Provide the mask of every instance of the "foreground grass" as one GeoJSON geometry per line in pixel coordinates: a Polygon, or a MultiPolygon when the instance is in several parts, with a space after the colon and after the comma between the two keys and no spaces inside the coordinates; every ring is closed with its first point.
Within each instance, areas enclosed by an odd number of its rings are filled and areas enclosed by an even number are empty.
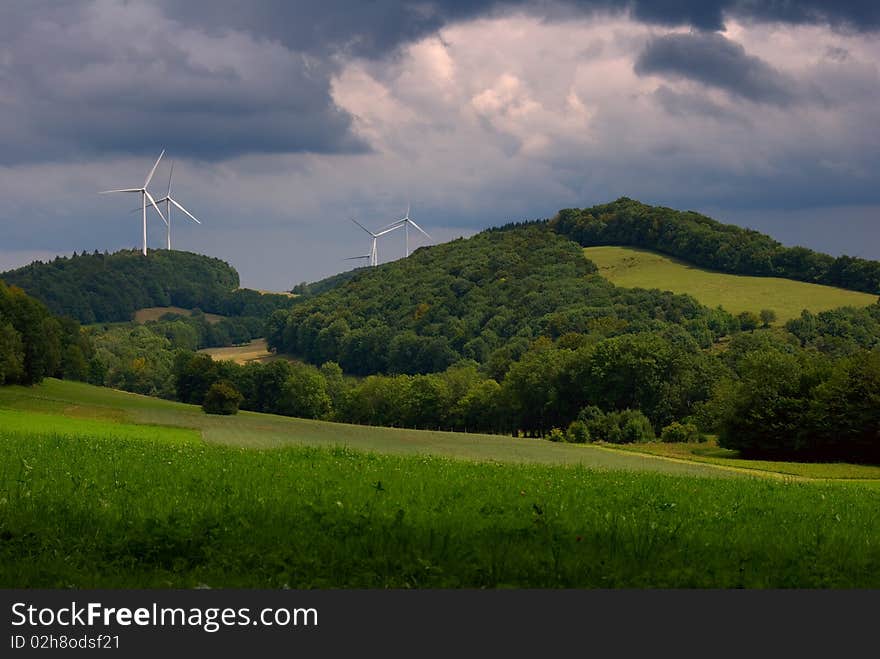
{"type": "Polygon", "coordinates": [[[762,309],[773,309],[777,315],[777,322],[782,323],[801,314],[804,308],[814,313],[844,306],[862,307],[875,303],[878,296],[821,285],[779,278],[736,275],[706,270],[658,253],[636,248],[605,246],[584,248],[585,255],[599,267],[600,274],[619,286],[667,290],[677,293],[690,294],[701,303],[712,308],[720,305],[730,312],[751,311],[757,313],[762,309]]]}
{"type": "Polygon", "coordinates": [[[266,451],[206,445],[184,435],[170,439],[162,427],[147,428],[154,436],[133,438],[109,421],[86,421],[100,426],[74,428],[64,433],[4,428],[0,453],[0,587],[377,587],[880,587],[880,492],[855,485],[822,485],[747,478],[722,479],[594,470],[578,467],[477,463],[424,456],[383,456],[336,448],[294,448],[266,451]]]}

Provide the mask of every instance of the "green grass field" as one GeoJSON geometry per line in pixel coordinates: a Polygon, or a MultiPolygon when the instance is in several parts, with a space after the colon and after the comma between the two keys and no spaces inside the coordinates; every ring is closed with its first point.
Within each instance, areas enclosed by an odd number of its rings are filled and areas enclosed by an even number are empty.
{"type": "Polygon", "coordinates": [[[598,266],[600,274],[619,286],[628,287],[653,288],[691,295],[704,305],[714,308],[720,305],[732,313],[770,309],[777,313],[777,322],[782,323],[801,314],[804,308],[814,313],[843,306],[865,307],[876,302],[877,296],[832,287],[779,278],[736,275],[706,270],[658,253],[630,247],[603,246],[584,248],[584,254],[598,266]]]}
{"type": "Polygon", "coordinates": [[[233,418],[210,418],[195,407],[80,384],[50,380],[35,388],[0,387],[0,587],[403,587],[880,587],[880,489],[864,483],[749,477],[749,470],[590,446],[559,445],[538,440],[360,427],[243,413],[233,418]]]}
{"type": "Polygon", "coordinates": [[[651,456],[630,454],[589,446],[562,444],[500,436],[412,430],[331,423],[248,412],[229,417],[208,416],[198,407],[77,383],[49,379],[37,387],[0,387],[0,409],[17,410],[25,415],[34,412],[56,415],[54,431],[66,432],[69,417],[98,419],[119,422],[195,429],[207,443],[247,448],[277,448],[289,446],[344,447],[387,454],[410,455],[435,455],[462,459],[516,463],[579,464],[589,467],[701,475],[730,476],[732,472],[709,465],[695,463],[679,464],[651,456]]]}

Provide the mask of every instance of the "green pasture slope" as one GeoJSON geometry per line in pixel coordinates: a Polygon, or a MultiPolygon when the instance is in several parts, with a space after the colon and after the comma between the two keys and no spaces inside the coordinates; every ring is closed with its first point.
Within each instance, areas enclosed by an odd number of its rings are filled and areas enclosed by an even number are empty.
{"type": "Polygon", "coordinates": [[[0,387],[0,587],[549,587],[880,587],[880,490],[863,485],[742,477],[740,472],[591,447],[561,446],[542,441],[363,428],[247,414],[229,419],[206,418],[197,408],[76,384],[48,381],[39,388],[0,387]]]}
{"type": "Polygon", "coordinates": [[[732,313],[770,309],[776,312],[779,323],[799,316],[804,308],[814,313],[844,306],[864,307],[877,302],[877,296],[833,287],[780,278],[739,275],[710,271],[662,254],[638,248],[609,246],[583,248],[585,256],[594,262],[602,275],[618,286],[668,290],[675,293],[691,295],[704,305],[714,308],[720,305],[732,313]]]}

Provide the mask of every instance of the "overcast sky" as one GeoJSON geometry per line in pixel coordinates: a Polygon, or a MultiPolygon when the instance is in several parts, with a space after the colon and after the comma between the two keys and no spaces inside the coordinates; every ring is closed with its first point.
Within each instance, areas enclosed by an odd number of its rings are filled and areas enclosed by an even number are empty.
{"type": "MultiPolygon", "coordinates": [[[[136,195],[96,195],[100,189],[140,186],[162,148],[168,151],[150,188],[163,195],[172,158],[175,196],[204,223],[200,227],[174,216],[174,246],[225,258],[240,270],[243,285],[279,291],[353,266],[343,258],[369,252],[369,239],[348,217],[377,228],[401,216],[411,202],[412,216],[439,242],[507,221],[550,217],[560,208],[607,202],[621,196],[686,209],[768,232],[784,243],[880,259],[880,3],[752,0],[577,1],[543,2],[499,1],[282,0],[242,3],[235,0],[3,2],[0,18],[0,270],[59,254],[140,246],[141,230],[136,195]]],[[[404,249],[402,232],[379,241],[380,261],[401,258],[404,249]]],[[[165,229],[156,215],[149,216],[149,245],[162,247],[165,229]]]]}

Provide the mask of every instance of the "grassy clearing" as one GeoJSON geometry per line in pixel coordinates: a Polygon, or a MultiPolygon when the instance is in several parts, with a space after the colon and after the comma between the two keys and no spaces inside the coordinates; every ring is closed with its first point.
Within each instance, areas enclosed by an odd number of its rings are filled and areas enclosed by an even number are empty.
{"type": "Polygon", "coordinates": [[[814,313],[843,306],[863,307],[877,302],[877,296],[832,287],[779,278],[736,275],[706,270],[676,259],[647,250],[625,247],[604,246],[584,248],[585,255],[597,265],[602,275],[617,285],[627,287],[655,288],[691,295],[704,305],[714,308],[720,305],[730,312],[751,311],[757,313],[763,309],[773,309],[777,315],[777,322],[781,323],[798,316],[804,308],[814,313]]]}
{"type": "MultiPolygon", "coordinates": [[[[134,315],[134,321],[138,323],[144,323],[159,320],[165,313],[173,313],[188,317],[192,314],[192,310],[173,306],[166,307],[157,307],[143,308],[136,311],[134,315]]],[[[216,314],[204,313],[205,319],[210,323],[216,323],[224,319],[224,316],[216,314]]]]}
{"type": "Polygon", "coordinates": [[[606,451],[595,447],[570,445],[500,436],[373,427],[331,423],[240,411],[234,418],[205,415],[199,407],[77,383],[49,379],[37,387],[0,387],[0,408],[70,417],[120,421],[128,423],[181,427],[198,430],[206,442],[246,448],[279,448],[293,446],[347,447],[358,450],[401,455],[439,455],[458,459],[520,463],[576,464],[605,469],[620,469],[726,477],[736,474],[710,465],[676,464],[649,456],[606,451]]]}
{"type": "Polygon", "coordinates": [[[228,361],[232,361],[238,364],[245,364],[251,362],[267,363],[279,359],[287,359],[287,357],[273,353],[268,350],[265,338],[259,338],[251,341],[247,344],[238,346],[211,348],[206,348],[199,351],[199,352],[210,355],[214,360],[228,361]]]}
{"type": "Polygon", "coordinates": [[[100,437],[76,432],[5,431],[0,456],[0,579],[1,587],[286,587],[880,587],[880,492],[855,485],[817,485],[754,479],[716,479],[532,465],[481,464],[426,456],[382,456],[341,449],[293,448],[263,451],[122,436],[105,427],[100,437]]]}
{"type": "Polygon", "coordinates": [[[612,447],[568,444],[501,436],[375,427],[325,422],[246,412],[230,417],[205,415],[199,407],[78,383],[48,379],[36,387],[0,386],[0,408],[58,416],[57,427],[63,431],[66,419],[90,419],[198,430],[205,442],[235,447],[265,449],[298,446],[334,447],[343,446],[358,450],[397,455],[436,455],[451,458],[489,462],[577,465],[598,469],[648,471],[685,475],[731,477],[768,472],[817,479],[852,478],[880,480],[880,467],[861,465],[809,464],[736,459],[735,453],[709,445],[644,444],[612,447]]]}
{"type": "Polygon", "coordinates": [[[876,480],[880,485],[880,466],[876,465],[841,463],[812,463],[754,460],[740,458],[737,451],[721,448],[716,445],[714,439],[702,444],[656,442],[627,445],[616,445],[613,449],[717,465],[740,469],[771,472],[812,479],[833,480],[876,480]]]}

